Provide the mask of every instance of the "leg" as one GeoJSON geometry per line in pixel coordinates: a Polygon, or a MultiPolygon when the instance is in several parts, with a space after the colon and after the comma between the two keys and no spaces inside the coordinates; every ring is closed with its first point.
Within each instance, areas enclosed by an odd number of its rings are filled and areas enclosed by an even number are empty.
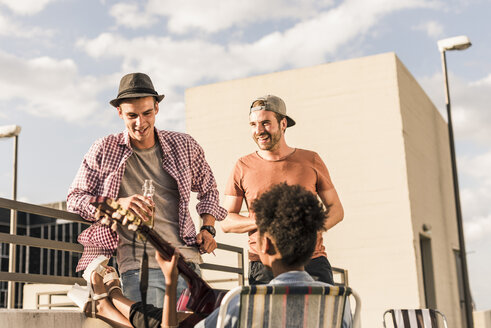
{"type": "MultiPolygon", "coordinates": [[[[115,327],[132,327],[127,317],[126,317],[119,311],[113,306],[107,297],[97,300],[96,309],[96,317],[110,324],[115,327]]],[[[98,274],[94,272],[91,277],[92,288],[93,288],[95,294],[102,294],[106,293],[106,287],[104,286],[102,277],[98,274]]],[[[89,301],[84,311],[86,314],[91,311],[92,304],[89,301]]]]}
{"type": "Polygon", "coordinates": [[[267,284],[273,279],[273,275],[271,271],[266,268],[260,261],[253,261],[249,263],[249,284],[252,285],[267,284]]]}
{"type": "Polygon", "coordinates": [[[129,299],[135,302],[141,301],[141,297],[139,287],[140,284],[139,279],[139,270],[138,269],[134,270],[131,270],[121,273],[121,280],[123,292],[124,296],[129,299]]]}
{"type": "Polygon", "coordinates": [[[310,260],[305,267],[305,271],[311,275],[313,279],[324,282],[329,284],[334,285],[333,276],[331,266],[327,258],[323,256],[321,256],[310,260]]]}
{"type": "MultiPolygon", "coordinates": [[[[160,269],[155,269],[149,268],[149,277],[146,303],[154,305],[156,307],[163,307],[163,301],[165,293],[165,279],[160,269]]],[[[130,270],[121,274],[121,278],[124,296],[129,299],[135,302],[141,301],[140,286],[140,279],[139,270],[130,270]]],[[[179,275],[177,290],[177,297],[179,298],[183,290],[187,288],[187,284],[183,278],[179,275]]],[[[198,266],[193,263],[189,263],[190,267],[194,269],[199,274],[200,270],[198,266]]]]}

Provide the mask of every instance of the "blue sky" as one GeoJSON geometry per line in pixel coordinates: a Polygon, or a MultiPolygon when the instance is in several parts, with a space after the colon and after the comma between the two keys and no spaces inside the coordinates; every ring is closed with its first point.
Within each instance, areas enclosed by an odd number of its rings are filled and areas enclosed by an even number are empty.
{"type": "MultiPolygon", "coordinates": [[[[197,85],[387,52],[395,52],[423,87],[440,111],[445,110],[440,56],[436,44],[437,40],[464,34],[470,36],[473,46],[465,51],[447,53],[462,200],[472,292],[478,309],[491,309],[491,287],[488,282],[491,272],[490,250],[491,216],[491,110],[491,45],[490,26],[491,2],[482,0],[356,0],[336,1],[278,0],[260,1],[200,0],[178,1],[161,0],[131,1],[89,0],[0,0],[0,125],[18,124],[22,126],[19,151],[18,199],[33,203],[42,203],[63,200],[84,154],[95,139],[120,130],[123,124],[107,102],[115,96],[120,77],[127,72],[142,71],[150,74],[158,90],[167,94],[157,125],[161,128],[184,131],[184,89],[197,85]]],[[[12,140],[0,140],[0,197],[11,198],[12,164],[12,140]]]]}

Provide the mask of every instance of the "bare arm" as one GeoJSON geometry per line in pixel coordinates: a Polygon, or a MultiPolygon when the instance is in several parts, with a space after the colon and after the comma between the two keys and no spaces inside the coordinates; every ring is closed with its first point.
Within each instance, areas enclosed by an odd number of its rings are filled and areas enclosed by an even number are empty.
{"type": "Polygon", "coordinates": [[[224,232],[229,233],[243,233],[251,231],[257,229],[257,227],[254,219],[239,214],[242,205],[243,197],[237,196],[233,196],[225,195],[224,207],[228,210],[228,214],[225,219],[221,223],[221,227],[224,232]]]}
{"type": "Polygon", "coordinates": [[[177,262],[179,257],[179,253],[175,252],[171,260],[167,262],[157,251],[155,257],[164,275],[166,288],[165,293],[163,305],[162,318],[162,327],[178,327],[178,323],[176,307],[177,299],[177,289],[178,275],[177,262]]]}
{"type": "Polygon", "coordinates": [[[335,189],[331,187],[331,189],[319,192],[319,196],[326,207],[329,207],[329,213],[324,224],[324,229],[328,230],[343,220],[344,214],[344,210],[337,193],[335,189]]]}

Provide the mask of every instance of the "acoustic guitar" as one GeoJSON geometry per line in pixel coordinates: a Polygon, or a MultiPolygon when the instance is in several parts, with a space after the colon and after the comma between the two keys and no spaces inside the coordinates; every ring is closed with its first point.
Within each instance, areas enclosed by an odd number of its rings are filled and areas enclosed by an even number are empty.
{"type": "MultiPolygon", "coordinates": [[[[190,311],[193,313],[180,323],[180,327],[192,327],[220,306],[220,302],[227,291],[223,290],[213,289],[192,269],[186,264],[182,257],[179,257],[177,265],[179,272],[188,284],[188,288],[181,294],[177,304],[177,311],[190,311]]],[[[161,254],[164,259],[169,260],[172,258],[175,248],[162,238],[159,234],[131,212],[124,209],[116,201],[111,198],[98,196],[91,199],[90,203],[97,208],[96,217],[101,224],[110,226],[113,231],[116,231],[118,225],[123,226],[127,226],[129,230],[134,231],[148,241],[161,254]]]]}

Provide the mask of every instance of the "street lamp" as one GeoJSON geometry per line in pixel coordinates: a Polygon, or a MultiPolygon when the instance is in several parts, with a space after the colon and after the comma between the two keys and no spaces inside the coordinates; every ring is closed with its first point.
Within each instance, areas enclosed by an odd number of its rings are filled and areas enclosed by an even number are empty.
{"type": "MultiPolygon", "coordinates": [[[[17,197],[17,171],[18,139],[21,129],[21,127],[17,125],[1,126],[0,129],[0,138],[14,138],[14,149],[13,172],[13,190],[12,199],[15,201],[17,197]]],[[[9,273],[15,273],[16,255],[16,245],[10,243],[9,252],[9,273]]],[[[7,308],[14,308],[15,298],[15,285],[13,281],[8,281],[8,293],[7,308]]],[[[10,234],[16,235],[17,231],[17,210],[11,210],[10,223],[10,234]]]]}
{"type": "Polygon", "coordinates": [[[463,285],[464,292],[465,312],[467,327],[469,328],[473,327],[472,306],[468,274],[466,255],[462,216],[460,200],[458,179],[453,130],[451,111],[446,62],[446,51],[459,50],[465,50],[471,46],[471,42],[467,36],[459,36],[438,41],[438,48],[441,53],[444,81],[446,106],[448,123],[448,128],[450,148],[455,202],[457,221],[459,244],[463,285]]]}

